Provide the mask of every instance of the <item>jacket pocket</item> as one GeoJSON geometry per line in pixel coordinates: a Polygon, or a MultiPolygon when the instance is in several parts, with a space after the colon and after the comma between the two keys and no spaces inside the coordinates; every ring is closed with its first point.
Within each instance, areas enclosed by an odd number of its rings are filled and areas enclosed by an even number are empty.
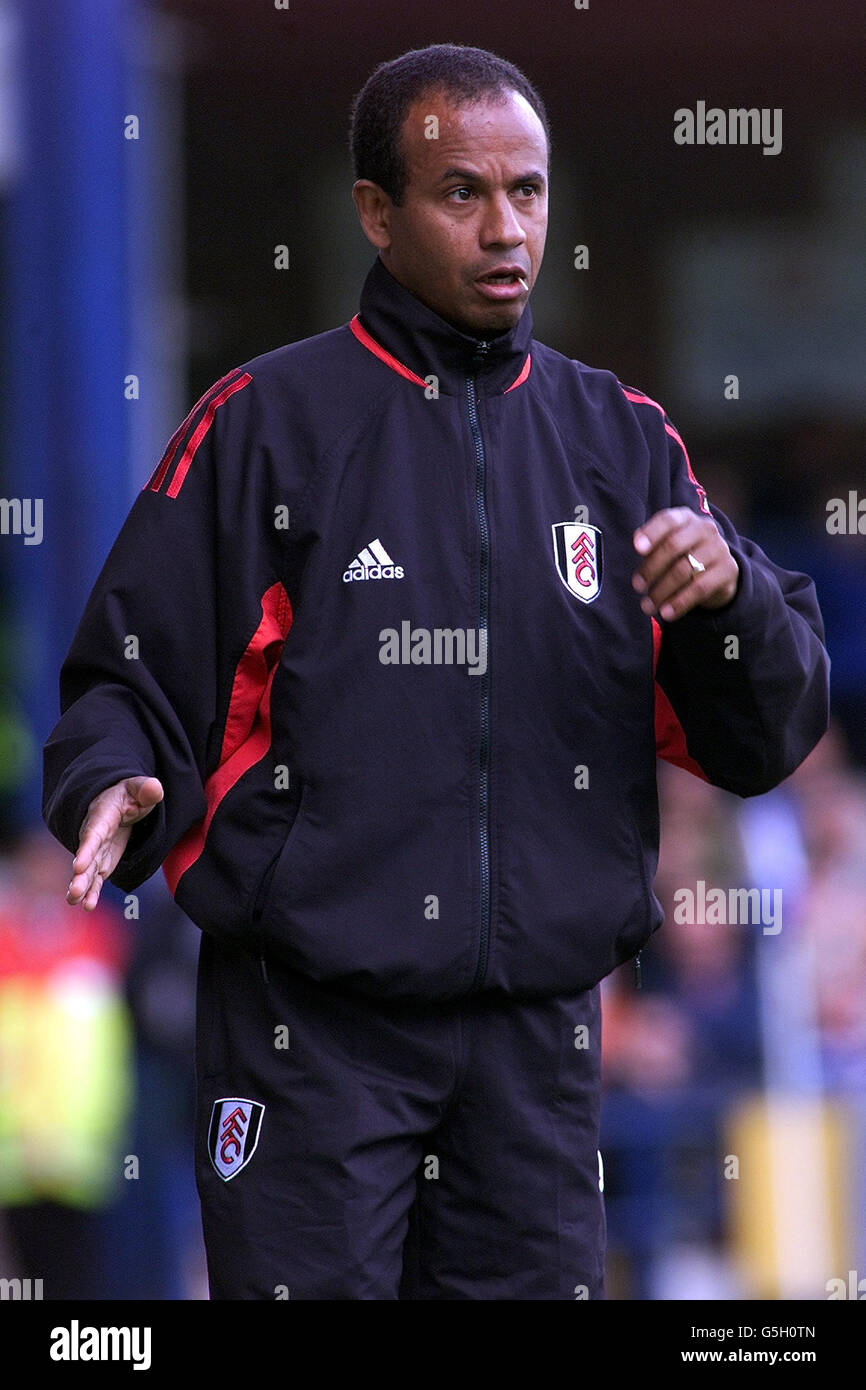
{"type": "Polygon", "coordinates": [[[266,866],[256,891],[251,910],[251,921],[253,928],[257,928],[266,914],[269,905],[274,877],[278,866],[284,858],[288,856],[302,824],[309,791],[309,783],[305,781],[302,785],[294,816],[287,835],[266,866]]]}
{"type": "Polygon", "coordinates": [[[661,923],[662,911],[653,890],[654,873],[648,871],[646,855],[647,845],[635,818],[630,816],[630,826],[635,852],[635,860],[640,891],[640,895],[626,921],[622,924],[616,943],[616,965],[621,964],[635,956],[644,947],[661,923]]]}

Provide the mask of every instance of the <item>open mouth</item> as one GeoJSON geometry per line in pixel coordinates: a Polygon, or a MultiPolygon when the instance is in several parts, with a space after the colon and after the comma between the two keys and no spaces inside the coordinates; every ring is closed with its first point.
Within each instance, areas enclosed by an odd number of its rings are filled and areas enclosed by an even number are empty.
{"type": "Polygon", "coordinates": [[[478,293],[490,300],[516,300],[529,293],[529,286],[525,277],[528,272],[523,272],[518,268],[507,268],[494,272],[490,272],[477,278],[475,282],[478,293]]]}
{"type": "Polygon", "coordinates": [[[512,272],[492,273],[478,277],[482,282],[495,285],[515,285],[520,284],[526,287],[526,281],[517,271],[512,272]]]}

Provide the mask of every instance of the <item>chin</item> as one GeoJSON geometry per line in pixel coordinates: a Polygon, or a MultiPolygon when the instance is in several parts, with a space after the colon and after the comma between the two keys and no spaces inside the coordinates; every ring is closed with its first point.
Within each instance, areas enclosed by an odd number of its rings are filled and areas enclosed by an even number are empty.
{"type": "Polygon", "coordinates": [[[478,338],[483,338],[507,332],[517,323],[522,313],[523,306],[502,305],[498,307],[480,309],[476,306],[455,306],[453,311],[441,309],[437,311],[445,319],[467,335],[478,338]]]}
{"type": "Polygon", "coordinates": [[[506,333],[516,325],[520,318],[524,307],[510,309],[506,312],[500,311],[495,315],[487,316],[476,331],[476,335],[490,335],[506,333]]]}

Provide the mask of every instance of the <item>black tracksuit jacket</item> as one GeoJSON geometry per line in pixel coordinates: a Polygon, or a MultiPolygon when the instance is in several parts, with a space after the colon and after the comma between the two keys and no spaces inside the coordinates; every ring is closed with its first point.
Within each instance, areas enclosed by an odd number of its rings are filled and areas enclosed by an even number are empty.
{"type": "Polygon", "coordinates": [[[162,865],[177,902],[201,928],[338,987],[375,996],[452,997],[492,989],[532,998],[588,988],[638,950],[662,919],[652,887],[658,852],[657,753],[744,797],[768,791],[796,768],[828,726],[828,662],[813,582],[776,566],[705,499],[677,430],[654,400],[534,340],[529,308],[509,333],[482,343],[450,327],[375,261],[350,324],[262,355],[226,375],[194,407],[139,494],[95,584],[60,675],[61,717],[44,747],[44,816],[52,832],[73,852],[91,798],[128,774],[156,774],[166,798],[135,828],[111,882],[130,891],[162,865]],[[721,611],[696,610],[668,626],[644,615],[632,586],[635,528],[660,509],[676,505],[711,513],[741,568],[737,596],[721,611]]]}

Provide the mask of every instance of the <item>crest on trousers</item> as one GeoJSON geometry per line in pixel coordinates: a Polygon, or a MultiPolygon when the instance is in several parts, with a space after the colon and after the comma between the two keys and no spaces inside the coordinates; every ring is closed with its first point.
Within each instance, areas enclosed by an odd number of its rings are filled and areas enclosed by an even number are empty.
{"type": "Polygon", "coordinates": [[[257,1146],[265,1105],[242,1098],[222,1098],[214,1101],[208,1136],[208,1152],[215,1170],[224,1181],[229,1181],[243,1169],[252,1157],[257,1146]]]}
{"type": "Polygon", "coordinates": [[[552,524],[554,556],[558,574],[568,591],[583,603],[591,602],[599,595],[602,579],[602,536],[599,529],[585,523],[563,522],[552,524]]]}

